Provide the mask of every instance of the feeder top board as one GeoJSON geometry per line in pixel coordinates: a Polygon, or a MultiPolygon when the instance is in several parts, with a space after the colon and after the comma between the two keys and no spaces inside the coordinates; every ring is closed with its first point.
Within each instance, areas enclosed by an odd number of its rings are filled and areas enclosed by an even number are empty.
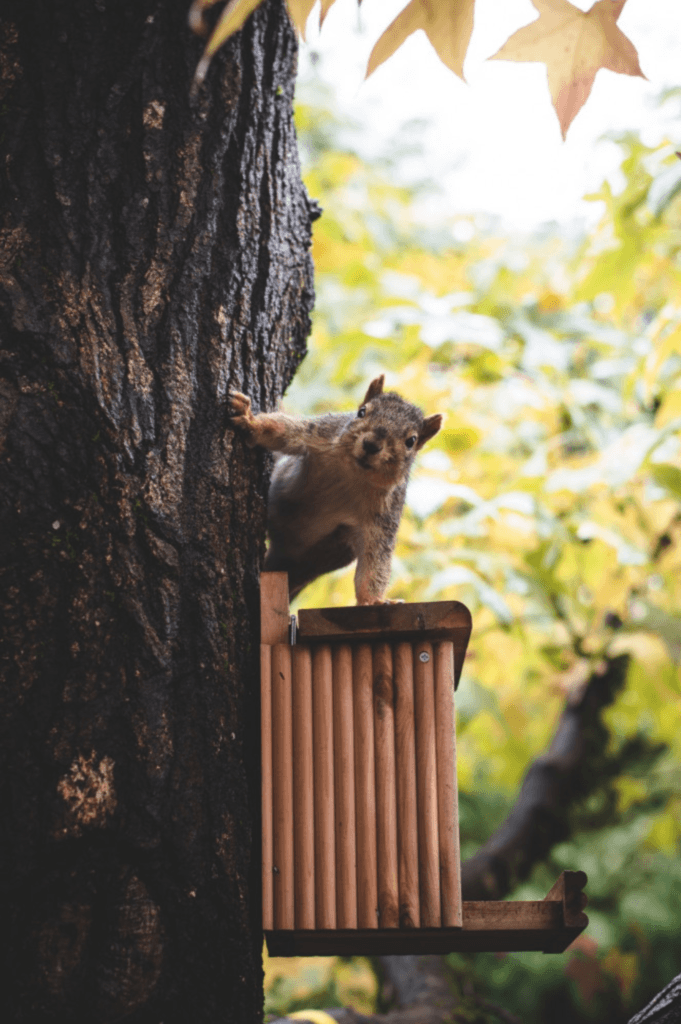
{"type": "Polygon", "coordinates": [[[301,642],[363,642],[379,641],[392,642],[425,640],[429,641],[448,640],[454,643],[455,686],[458,682],[471,630],[471,615],[466,606],[455,600],[441,602],[393,604],[342,607],[319,609],[301,609],[298,614],[298,636],[301,642]]]}
{"type": "MultiPolygon", "coordinates": [[[[454,644],[455,687],[458,683],[471,631],[471,615],[467,607],[458,601],[425,602],[307,609],[299,609],[296,627],[297,640],[304,644],[383,641],[388,643],[447,640],[454,644]]],[[[290,615],[288,604],[288,581],[285,573],[264,573],[261,577],[262,598],[261,613],[263,644],[288,642],[290,615]]]]}

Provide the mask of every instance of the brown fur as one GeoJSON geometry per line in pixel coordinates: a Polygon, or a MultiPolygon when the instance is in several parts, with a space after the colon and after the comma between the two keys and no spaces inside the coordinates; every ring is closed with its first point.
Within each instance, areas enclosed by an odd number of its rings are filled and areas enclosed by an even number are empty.
{"type": "Polygon", "coordinates": [[[250,399],[238,392],[230,393],[234,423],[247,432],[247,442],[282,454],[273,471],[268,502],[268,528],[270,543],[265,562],[266,571],[288,571],[291,597],[318,576],[351,563],[356,558],[355,590],[358,604],[381,604],[389,580],[392,554],[403,507],[409,473],[417,450],[440,429],[442,417],[438,414],[424,418],[422,411],[393,392],[383,393],[383,375],[371,383],[357,413],[330,414],[305,420],[278,413],[252,414],[250,399]]]}

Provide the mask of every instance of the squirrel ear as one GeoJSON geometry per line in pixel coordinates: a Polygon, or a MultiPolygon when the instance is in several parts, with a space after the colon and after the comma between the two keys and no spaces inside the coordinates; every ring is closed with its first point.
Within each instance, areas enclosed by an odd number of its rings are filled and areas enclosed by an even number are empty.
{"type": "Polygon", "coordinates": [[[365,404],[382,393],[384,382],[384,375],[381,375],[371,382],[362,403],[365,404]]]}
{"type": "Polygon", "coordinates": [[[435,414],[424,419],[418,438],[417,449],[419,449],[440,430],[444,417],[440,414],[435,414]]]}

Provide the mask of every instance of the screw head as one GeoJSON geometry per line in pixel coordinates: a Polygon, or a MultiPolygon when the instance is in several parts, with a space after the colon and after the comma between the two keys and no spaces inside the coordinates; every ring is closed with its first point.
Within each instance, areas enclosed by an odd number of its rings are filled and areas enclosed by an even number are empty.
{"type": "Polygon", "coordinates": [[[419,654],[419,659],[422,663],[426,663],[430,661],[430,655],[426,652],[424,651],[419,654]]]}

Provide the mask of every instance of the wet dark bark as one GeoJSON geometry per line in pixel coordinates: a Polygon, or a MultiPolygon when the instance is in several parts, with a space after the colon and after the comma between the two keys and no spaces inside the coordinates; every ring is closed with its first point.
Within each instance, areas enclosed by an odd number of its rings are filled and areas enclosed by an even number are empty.
{"type": "Polygon", "coordinates": [[[244,1022],[261,1016],[259,861],[257,575],[263,551],[266,464],[227,428],[226,393],[231,386],[247,391],[260,407],[272,407],[302,357],[311,305],[310,210],[300,178],[291,111],[296,43],[281,0],[269,0],[216,59],[194,108],[189,103],[190,82],[202,45],[186,29],[187,0],[11,0],[0,15],[0,134],[2,209],[0,266],[0,614],[2,618],[0,740],[1,1016],[6,1021],[244,1022]]]}

